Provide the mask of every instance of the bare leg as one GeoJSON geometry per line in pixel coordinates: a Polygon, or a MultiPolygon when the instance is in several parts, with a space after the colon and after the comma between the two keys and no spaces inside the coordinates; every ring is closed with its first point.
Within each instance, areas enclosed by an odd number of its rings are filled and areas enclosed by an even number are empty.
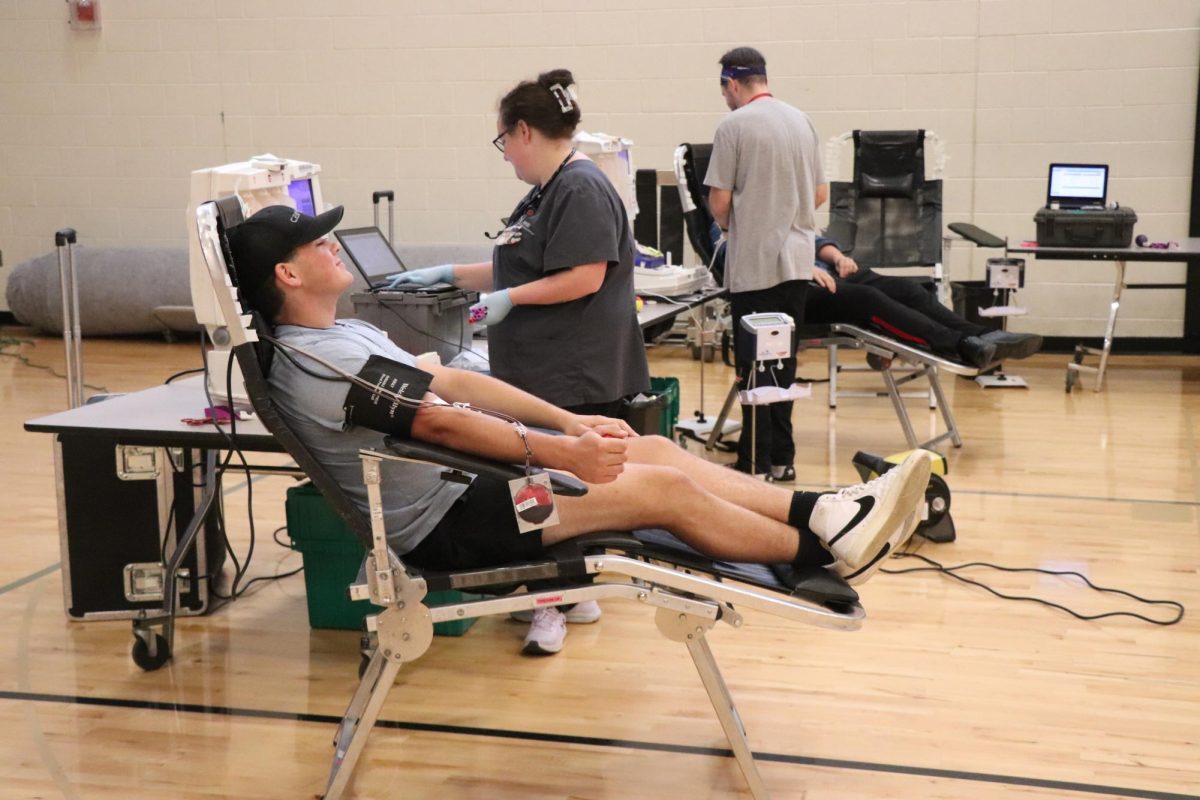
{"type": "MultiPolygon", "coordinates": [[[[655,527],[668,529],[686,543],[710,557],[738,561],[766,563],[791,562],[797,557],[800,540],[798,531],[786,523],[736,504],[709,490],[700,477],[690,475],[675,467],[650,464],[629,464],[617,481],[591,486],[584,497],[557,497],[561,524],[543,531],[543,540],[547,545],[588,532],[655,527]]],[[[786,518],[791,491],[760,485],[758,481],[747,478],[748,490],[768,488],[781,495],[780,512],[786,518]]],[[[741,476],[695,459],[721,473],[717,477],[727,479],[741,476]]],[[[668,447],[678,450],[672,443],[662,438],[668,447]]]]}
{"type": "Polygon", "coordinates": [[[733,504],[781,522],[787,522],[794,492],[756,479],[748,475],[705,460],[695,456],[661,436],[645,436],[629,440],[629,462],[673,467],[689,477],[709,492],[733,504]]]}

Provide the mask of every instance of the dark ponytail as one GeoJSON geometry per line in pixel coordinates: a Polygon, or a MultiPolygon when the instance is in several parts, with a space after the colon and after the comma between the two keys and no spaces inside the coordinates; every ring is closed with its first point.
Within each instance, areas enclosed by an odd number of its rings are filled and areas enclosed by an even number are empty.
{"type": "Polygon", "coordinates": [[[568,69],[554,69],[539,75],[536,81],[522,81],[501,99],[499,106],[499,120],[505,129],[511,129],[521,120],[547,138],[556,139],[568,139],[572,137],[581,119],[581,114],[574,90],[574,77],[568,69]]]}

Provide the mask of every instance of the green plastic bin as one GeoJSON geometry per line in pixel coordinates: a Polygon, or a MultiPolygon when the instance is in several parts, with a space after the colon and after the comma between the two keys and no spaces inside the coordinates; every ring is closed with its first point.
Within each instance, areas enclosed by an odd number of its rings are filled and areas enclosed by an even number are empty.
{"type": "Polygon", "coordinates": [[[671,438],[678,419],[679,403],[679,383],[677,378],[652,378],[650,391],[646,396],[633,399],[627,398],[622,401],[621,416],[638,434],[645,435],[657,434],[671,438]]]}
{"type": "Polygon", "coordinates": [[[679,420],[680,400],[680,387],[679,380],[674,377],[651,377],[651,392],[656,395],[668,397],[668,404],[662,416],[659,433],[664,436],[669,438],[673,437],[674,429],[679,420]]]}
{"type": "MultiPolygon", "coordinates": [[[[303,561],[309,621],[311,628],[360,630],[365,616],[383,610],[366,600],[354,601],[349,599],[348,588],[357,578],[365,553],[364,546],[326,502],[318,490],[310,483],[288,488],[285,508],[289,534],[293,548],[301,552],[303,561]]],[[[452,590],[428,593],[424,601],[428,607],[476,599],[476,595],[452,590]]],[[[476,620],[471,618],[434,624],[434,634],[448,636],[462,636],[476,620]]]]}

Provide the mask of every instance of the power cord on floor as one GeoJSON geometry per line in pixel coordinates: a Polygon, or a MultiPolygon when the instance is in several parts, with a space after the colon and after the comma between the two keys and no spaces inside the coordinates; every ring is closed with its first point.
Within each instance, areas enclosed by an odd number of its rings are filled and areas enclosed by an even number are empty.
{"type": "Polygon", "coordinates": [[[1011,567],[978,561],[951,566],[947,566],[931,558],[920,554],[914,550],[897,552],[894,557],[898,559],[911,558],[924,562],[927,566],[898,569],[881,568],[882,573],[899,574],[925,572],[936,572],[966,584],[981,588],[995,596],[1002,599],[1035,603],[1063,611],[1079,620],[1090,621],[1113,617],[1129,617],[1160,626],[1171,626],[1181,621],[1185,612],[1184,606],[1177,601],[1148,599],[1124,590],[1099,586],[1078,571],[1023,567],[1011,567]],[[1082,614],[1060,604],[1037,597],[1005,594],[978,580],[959,574],[958,571],[972,568],[986,568],[1009,573],[1029,573],[1078,578],[1095,592],[1122,595],[1145,605],[1164,605],[1178,609],[1174,618],[1167,620],[1157,620],[1134,612],[1114,611],[1091,615],[1082,614]]]}
{"type": "MultiPolygon", "coordinates": [[[[51,366],[31,362],[29,358],[23,354],[7,351],[12,347],[18,347],[26,344],[36,346],[37,342],[31,339],[24,339],[12,337],[0,337],[0,356],[15,358],[28,367],[35,369],[45,370],[55,377],[66,380],[66,376],[60,373],[51,366]]],[[[84,383],[84,387],[98,392],[108,394],[109,390],[105,387],[84,383]]]]}

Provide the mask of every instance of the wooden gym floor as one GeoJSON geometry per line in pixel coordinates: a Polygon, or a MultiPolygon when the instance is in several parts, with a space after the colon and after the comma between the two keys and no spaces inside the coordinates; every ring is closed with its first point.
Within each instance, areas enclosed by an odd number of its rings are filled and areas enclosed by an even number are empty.
{"type": "MultiPolygon", "coordinates": [[[[880,574],[861,589],[869,620],[859,633],[828,632],[749,612],[742,630],[719,625],[710,636],[774,798],[1179,798],[1200,794],[1200,358],[1114,357],[1106,391],[1063,393],[1065,355],[1042,355],[1011,367],[1031,384],[1028,390],[984,390],[965,380],[946,379],[966,444],[948,453],[957,543],[924,546],[920,552],[950,565],[979,560],[1005,565],[1078,570],[1104,586],[1183,603],[1190,612],[1179,625],[1161,627],[1124,616],[1085,622],[1044,606],[1004,600],[936,574],[880,574]]],[[[314,798],[324,787],[334,728],[356,683],[358,634],[308,629],[302,575],[263,584],[212,615],[181,620],[174,661],[158,672],[143,673],[131,662],[129,622],[70,623],[64,618],[51,440],[22,430],[23,421],[64,408],[64,382],[13,357],[0,358],[0,531],[0,798],[314,798]]],[[[648,608],[610,601],[600,624],[572,627],[563,654],[537,660],[518,655],[523,625],[500,618],[481,619],[463,638],[438,638],[424,658],[402,670],[357,771],[352,796],[363,798],[728,798],[749,796],[685,650],[658,635],[648,608]]],[[[830,415],[821,383],[795,408],[799,487],[827,488],[855,481],[849,458],[860,448],[883,454],[904,449],[899,426],[886,400],[847,399],[830,415]]],[[[87,381],[112,391],[136,391],[199,363],[196,342],[88,340],[83,346],[87,381]]],[[[1090,592],[1078,580],[973,570],[969,574],[1009,594],[1035,595],[1089,614],[1122,609],[1166,620],[1172,609],[1090,592]]],[[[273,575],[299,566],[299,556],[270,542],[269,532],[283,523],[284,477],[257,480],[253,506],[260,536],[250,575],[273,575]]],[[[678,348],[652,348],[652,373],[680,377],[684,416],[699,406],[699,365],[678,348]]],[[[4,352],[62,370],[61,342],[9,327],[4,352]]],[[[248,546],[243,483],[231,478],[226,499],[228,526],[239,554],[248,546]]],[[[705,408],[714,414],[730,383],[729,369],[707,364],[705,408]]],[[[801,373],[823,378],[824,353],[806,356],[801,373]]],[[[920,400],[908,405],[922,432],[933,420],[920,400]]],[[[877,375],[856,375],[843,382],[875,388],[877,375]]]]}

